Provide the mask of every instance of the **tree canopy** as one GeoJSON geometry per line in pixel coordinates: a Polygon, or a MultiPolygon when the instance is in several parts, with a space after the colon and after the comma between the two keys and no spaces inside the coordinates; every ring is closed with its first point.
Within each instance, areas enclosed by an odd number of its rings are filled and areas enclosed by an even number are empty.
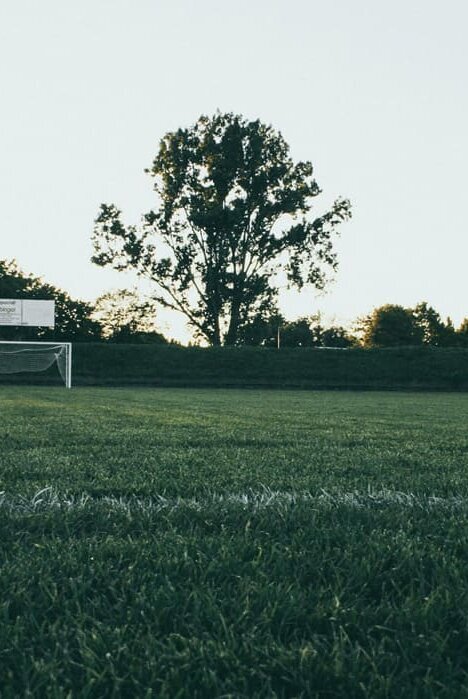
{"type": "Polygon", "coordinates": [[[459,340],[460,345],[468,347],[468,318],[464,318],[457,332],[459,340]]]}
{"type": "Polygon", "coordinates": [[[271,347],[277,347],[279,342],[280,347],[322,347],[347,348],[357,344],[357,340],[353,337],[341,326],[333,326],[324,327],[321,316],[317,314],[288,321],[276,309],[272,314],[257,315],[246,325],[242,329],[240,338],[241,344],[271,347]]]}
{"type": "Polygon", "coordinates": [[[432,307],[425,302],[421,302],[415,306],[413,313],[416,323],[422,333],[422,338],[423,344],[434,346],[452,346],[457,344],[456,332],[451,320],[449,319],[444,323],[439,313],[432,307]]]}
{"type": "Polygon", "coordinates": [[[190,128],[168,133],[163,137],[149,173],[152,179],[156,196],[156,207],[142,216],[141,226],[124,226],[119,209],[113,204],[102,204],[95,222],[93,262],[120,270],[131,269],[155,283],[155,299],[164,306],[182,312],[197,335],[213,345],[237,343],[246,324],[261,311],[272,306],[277,294],[274,277],[281,270],[289,284],[299,289],[308,284],[320,288],[325,285],[328,272],[338,265],[332,237],[339,224],[350,217],[350,202],[344,199],[337,199],[329,210],[312,217],[312,202],[322,192],[314,178],[312,164],[308,161],[294,163],[282,135],[259,121],[248,121],[239,115],[218,113],[212,117],[203,116],[190,128]]]}
{"type": "Polygon", "coordinates": [[[438,312],[426,302],[421,302],[413,308],[407,308],[394,304],[387,304],[374,309],[372,313],[360,320],[360,328],[362,335],[362,344],[366,347],[384,347],[414,345],[445,346],[455,346],[463,344],[463,323],[458,331],[456,331],[450,318],[443,322],[438,312]]]}
{"type": "Polygon", "coordinates": [[[412,310],[397,304],[386,304],[380,307],[375,308],[371,314],[361,320],[361,328],[363,335],[362,340],[364,347],[384,347],[416,345],[421,344],[423,335],[421,330],[417,325],[412,310]]]}
{"type": "Polygon", "coordinates": [[[156,330],[155,323],[156,310],[154,301],[143,297],[134,289],[117,289],[102,294],[95,302],[93,314],[93,318],[101,324],[103,338],[113,342],[149,343],[166,344],[167,340],[161,333],[156,330]]]}

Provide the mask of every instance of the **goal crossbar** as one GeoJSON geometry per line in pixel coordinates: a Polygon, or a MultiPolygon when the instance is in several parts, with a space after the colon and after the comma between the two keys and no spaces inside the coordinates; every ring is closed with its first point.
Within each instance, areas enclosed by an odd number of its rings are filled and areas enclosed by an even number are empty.
{"type": "Polygon", "coordinates": [[[6,341],[0,340],[0,374],[11,374],[23,372],[36,372],[45,371],[56,362],[60,374],[67,388],[71,388],[72,374],[72,344],[68,342],[24,341],[6,341]]]}

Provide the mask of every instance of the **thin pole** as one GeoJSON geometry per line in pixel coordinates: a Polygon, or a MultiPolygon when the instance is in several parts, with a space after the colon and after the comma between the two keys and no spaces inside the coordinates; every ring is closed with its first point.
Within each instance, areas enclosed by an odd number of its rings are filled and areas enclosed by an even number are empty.
{"type": "Polygon", "coordinates": [[[280,349],[281,341],[280,335],[281,327],[282,326],[278,325],[277,332],[277,347],[278,351],[280,349]]]}
{"type": "Polygon", "coordinates": [[[71,343],[67,343],[67,364],[66,383],[66,387],[70,389],[71,388],[72,374],[72,345],[71,343]]]}

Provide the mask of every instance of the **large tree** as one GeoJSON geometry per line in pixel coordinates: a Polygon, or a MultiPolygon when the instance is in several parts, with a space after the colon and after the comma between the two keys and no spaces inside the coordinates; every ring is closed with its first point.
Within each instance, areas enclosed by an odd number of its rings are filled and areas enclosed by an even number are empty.
{"type": "Polygon", "coordinates": [[[276,294],[274,279],[276,273],[283,269],[290,284],[300,289],[306,284],[324,287],[327,270],[336,268],[337,261],[333,246],[333,234],[338,224],[350,216],[350,203],[343,199],[337,200],[328,211],[315,217],[311,215],[312,201],[321,193],[310,162],[292,162],[287,144],[280,133],[257,120],[250,122],[238,115],[218,113],[211,118],[203,116],[190,128],[168,133],[163,139],[149,172],[154,184],[157,207],[143,215],[141,227],[123,225],[119,209],[114,205],[102,204],[95,223],[93,260],[96,264],[122,270],[132,269],[156,284],[155,299],[164,306],[182,312],[198,335],[214,345],[236,343],[243,325],[263,309],[273,304],[276,294]]]}

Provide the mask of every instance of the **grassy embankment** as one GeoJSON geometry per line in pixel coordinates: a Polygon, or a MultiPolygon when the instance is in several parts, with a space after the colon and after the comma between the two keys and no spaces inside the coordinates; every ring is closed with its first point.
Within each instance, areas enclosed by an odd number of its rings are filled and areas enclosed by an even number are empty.
{"type": "MultiPolygon", "coordinates": [[[[296,349],[234,348],[186,348],[177,346],[86,344],[78,344],[74,344],[73,378],[75,385],[139,385],[197,387],[250,387],[385,390],[468,390],[468,349],[456,348],[402,348],[379,350],[327,350],[302,348],[296,349]]],[[[17,375],[13,380],[25,383],[32,380],[39,383],[51,379],[39,374],[31,377],[17,375]]],[[[56,380],[58,370],[54,366],[49,376],[56,380]]]]}
{"type": "Polygon", "coordinates": [[[358,393],[178,390],[22,388],[2,387],[0,516],[2,569],[0,580],[0,696],[70,697],[145,696],[186,699],[218,697],[423,697],[445,699],[468,696],[468,596],[468,398],[465,394],[358,393]]]}

